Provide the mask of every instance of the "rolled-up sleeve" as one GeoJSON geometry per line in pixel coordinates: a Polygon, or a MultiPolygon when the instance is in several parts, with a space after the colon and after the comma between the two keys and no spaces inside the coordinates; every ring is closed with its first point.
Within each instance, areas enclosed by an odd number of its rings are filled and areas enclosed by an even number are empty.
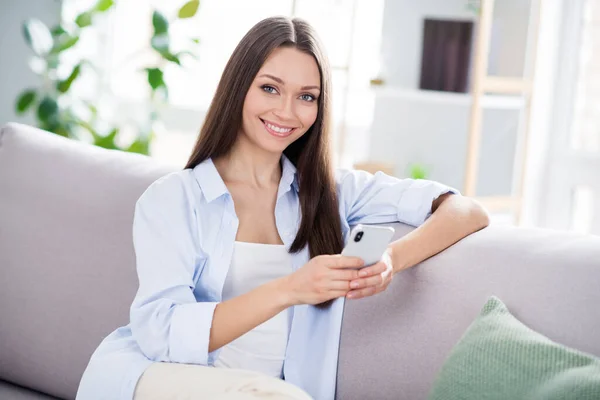
{"type": "Polygon", "coordinates": [[[133,240],[136,258],[136,265],[139,282],[139,288],[130,310],[130,326],[134,337],[143,353],[151,360],[156,361],[208,365],[210,356],[208,352],[210,330],[214,313],[217,302],[198,302],[195,297],[193,291],[205,258],[199,246],[199,229],[195,225],[195,213],[186,193],[185,186],[181,179],[175,175],[169,175],[152,184],[136,202],[133,227],[133,240]]]}
{"type": "Polygon", "coordinates": [[[434,181],[428,180],[400,179],[379,172],[372,174],[364,171],[352,170],[340,170],[336,176],[341,210],[350,226],[361,223],[370,224],[400,222],[414,226],[419,226],[430,216],[433,201],[445,193],[461,194],[458,190],[434,181]]]}

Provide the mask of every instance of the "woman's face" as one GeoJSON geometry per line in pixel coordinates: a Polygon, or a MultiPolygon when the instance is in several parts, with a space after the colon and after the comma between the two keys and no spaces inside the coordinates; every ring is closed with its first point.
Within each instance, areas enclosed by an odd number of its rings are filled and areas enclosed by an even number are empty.
{"type": "Polygon", "coordinates": [[[318,112],[318,99],[320,95],[320,76],[317,64],[313,57],[296,49],[283,47],[274,50],[265,62],[257,74],[247,93],[243,108],[242,134],[253,144],[268,152],[281,153],[292,143],[303,135],[315,122],[318,112]]]}

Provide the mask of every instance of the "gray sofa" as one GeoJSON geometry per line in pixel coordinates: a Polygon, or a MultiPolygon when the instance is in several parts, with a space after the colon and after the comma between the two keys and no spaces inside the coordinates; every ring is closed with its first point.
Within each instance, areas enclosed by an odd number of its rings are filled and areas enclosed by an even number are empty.
{"type": "MultiPolygon", "coordinates": [[[[127,323],[129,306],[137,287],[131,236],[132,213],[135,200],[152,181],[175,168],[161,165],[147,157],[99,149],[18,124],[7,124],[0,132],[0,399],[27,399],[74,398],[80,378],[91,354],[103,337],[119,326],[127,323]]],[[[555,341],[600,356],[600,237],[583,236],[548,230],[497,227],[493,225],[412,269],[397,275],[386,293],[367,299],[347,303],[343,325],[338,376],[337,399],[424,399],[436,374],[450,350],[479,312],[489,295],[497,295],[521,321],[555,341]]],[[[412,227],[396,225],[398,237],[410,231],[412,227]]]]}

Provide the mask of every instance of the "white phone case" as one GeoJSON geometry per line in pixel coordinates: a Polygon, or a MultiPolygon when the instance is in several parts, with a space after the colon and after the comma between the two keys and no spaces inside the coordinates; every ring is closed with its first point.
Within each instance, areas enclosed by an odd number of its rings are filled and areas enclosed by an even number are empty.
{"type": "Polygon", "coordinates": [[[342,256],[347,256],[358,257],[364,260],[365,266],[371,265],[380,261],[395,232],[394,228],[388,227],[364,225],[359,224],[353,228],[351,232],[345,247],[342,252],[342,256]]]}

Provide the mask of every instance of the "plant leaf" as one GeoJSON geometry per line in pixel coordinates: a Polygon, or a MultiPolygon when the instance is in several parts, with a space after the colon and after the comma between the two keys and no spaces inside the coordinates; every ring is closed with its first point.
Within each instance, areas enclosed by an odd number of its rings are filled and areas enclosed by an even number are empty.
{"type": "Polygon", "coordinates": [[[50,54],[57,54],[74,46],[79,40],[79,36],[75,36],[63,35],[61,37],[57,38],[57,41],[51,51],[50,54]]]}
{"type": "Polygon", "coordinates": [[[149,135],[139,135],[136,139],[126,150],[128,152],[136,153],[145,155],[149,155],[150,145],[153,134],[149,135]]]}
{"type": "Polygon", "coordinates": [[[100,12],[104,12],[111,8],[114,4],[114,1],[112,0],[99,0],[94,8],[94,10],[100,12]]]}
{"type": "Polygon", "coordinates": [[[98,111],[97,107],[93,104],[91,103],[87,103],[86,102],[87,106],[92,114],[92,115],[94,118],[97,117],[98,111]]]}
{"type": "Polygon", "coordinates": [[[75,20],[76,24],[81,28],[83,28],[92,25],[92,19],[93,15],[92,12],[88,11],[77,16],[75,20]]]}
{"type": "Polygon", "coordinates": [[[151,40],[151,44],[153,49],[157,51],[161,56],[167,60],[175,63],[181,65],[180,61],[178,56],[171,53],[169,49],[170,45],[170,39],[167,33],[164,34],[154,35],[151,40]]]}
{"type": "Polygon", "coordinates": [[[51,132],[60,136],[67,137],[68,137],[68,134],[62,127],[58,122],[54,121],[53,122],[43,123],[40,126],[40,128],[49,132],[51,132]]]}
{"type": "Polygon", "coordinates": [[[152,89],[152,90],[156,90],[158,87],[165,86],[165,83],[163,79],[163,72],[161,69],[157,68],[147,68],[148,76],[148,81],[152,89]]]}
{"type": "Polygon", "coordinates": [[[151,39],[151,45],[153,49],[160,53],[169,52],[170,40],[169,36],[166,32],[162,34],[154,35],[151,39]]]}
{"type": "Polygon", "coordinates": [[[426,167],[422,165],[418,164],[413,164],[409,166],[410,176],[413,179],[426,179],[428,175],[428,172],[426,167]]]}
{"type": "Polygon", "coordinates": [[[64,29],[65,28],[61,25],[55,25],[50,31],[51,35],[54,37],[69,33],[64,29]]]}
{"type": "Polygon", "coordinates": [[[94,145],[104,148],[109,149],[120,149],[115,142],[115,139],[119,131],[119,128],[114,128],[108,135],[104,136],[94,135],[94,145]]]}
{"type": "Polygon", "coordinates": [[[75,121],[74,119],[74,123],[85,129],[91,134],[94,139],[94,142],[100,138],[102,137],[94,128],[91,124],[87,122],[80,119],[76,119],[75,121]]]}
{"type": "Polygon", "coordinates": [[[178,13],[178,17],[181,19],[189,18],[193,17],[196,13],[198,9],[200,4],[199,0],[193,0],[189,1],[181,7],[178,13]]]}
{"type": "Polygon", "coordinates": [[[59,82],[57,84],[57,90],[62,93],[63,93],[67,92],[70,88],[74,80],[80,75],[81,69],[81,64],[77,64],[79,65],[76,65],[71,73],[67,79],[59,82]]]}
{"type": "MultiPolygon", "coordinates": [[[[38,106],[37,112],[37,116],[39,120],[50,125],[56,124],[58,117],[58,105],[55,99],[48,96],[45,96],[42,100],[38,106]]],[[[52,131],[55,129],[51,127],[52,131]]]]}
{"type": "Polygon", "coordinates": [[[161,13],[158,11],[156,9],[153,13],[152,21],[155,35],[166,33],[168,31],[169,25],[168,21],[165,16],[161,13]]]}
{"type": "Polygon", "coordinates": [[[29,89],[22,92],[18,98],[16,106],[16,111],[18,114],[22,114],[27,111],[27,110],[34,102],[37,96],[37,92],[33,89],[29,89]]]}
{"type": "Polygon", "coordinates": [[[73,131],[73,126],[72,124],[67,122],[65,123],[60,123],[59,121],[59,123],[55,125],[52,131],[56,134],[69,138],[73,137],[77,137],[76,136],[73,131]]]}
{"type": "Polygon", "coordinates": [[[44,23],[37,19],[29,19],[24,22],[22,26],[22,31],[26,41],[30,47],[37,55],[44,56],[52,49],[53,41],[52,36],[48,28],[44,23]]]}
{"type": "Polygon", "coordinates": [[[179,58],[178,55],[173,55],[173,54],[169,52],[160,53],[162,54],[160,55],[165,59],[178,65],[181,66],[181,63],[179,58]]]}
{"type": "Polygon", "coordinates": [[[191,41],[197,44],[201,43],[200,42],[200,39],[198,38],[192,38],[191,41]]]}
{"type": "Polygon", "coordinates": [[[54,69],[58,68],[60,61],[58,53],[51,53],[46,57],[47,67],[49,69],[54,69]]]}

